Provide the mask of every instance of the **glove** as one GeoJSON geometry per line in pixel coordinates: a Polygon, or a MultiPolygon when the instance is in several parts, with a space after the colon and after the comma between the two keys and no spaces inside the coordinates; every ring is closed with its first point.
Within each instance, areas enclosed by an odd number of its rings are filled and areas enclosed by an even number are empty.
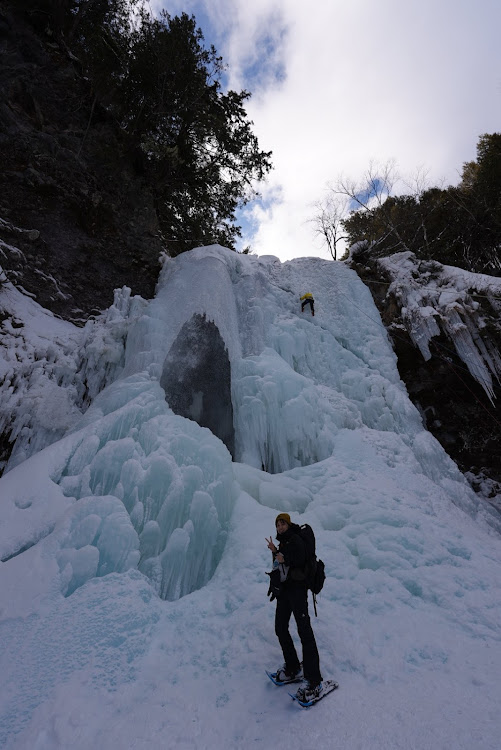
{"type": "Polygon", "coordinates": [[[280,580],[280,572],[277,568],[272,571],[267,573],[270,577],[270,583],[269,588],[267,594],[270,598],[271,603],[275,598],[279,598],[282,592],[282,584],[280,580]]]}

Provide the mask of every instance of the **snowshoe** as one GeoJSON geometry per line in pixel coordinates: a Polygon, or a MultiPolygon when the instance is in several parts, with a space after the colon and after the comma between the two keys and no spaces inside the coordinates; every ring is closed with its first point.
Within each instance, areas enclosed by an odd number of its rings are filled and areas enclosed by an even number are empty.
{"type": "Polygon", "coordinates": [[[319,685],[311,688],[307,683],[297,690],[296,694],[289,693],[290,696],[303,707],[307,708],[313,705],[334,690],[339,687],[338,683],[332,680],[325,680],[319,685]]]}
{"type": "Polygon", "coordinates": [[[266,670],[266,673],[269,678],[274,684],[279,686],[291,683],[300,682],[303,680],[303,671],[301,665],[299,669],[295,674],[288,673],[284,665],[275,672],[270,672],[266,670]]]}

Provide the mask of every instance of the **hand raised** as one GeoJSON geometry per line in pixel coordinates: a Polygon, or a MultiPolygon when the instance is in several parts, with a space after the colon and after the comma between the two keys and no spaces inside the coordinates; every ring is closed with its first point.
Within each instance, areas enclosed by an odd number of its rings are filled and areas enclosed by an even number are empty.
{"type": "Polygon", "coordinates": [[[272,552],[276,552],[277,550],[277,549],[275,545],[272,540],[272,539],[271,535],[270,538],[265,538],[268,547],[272,552]]]}

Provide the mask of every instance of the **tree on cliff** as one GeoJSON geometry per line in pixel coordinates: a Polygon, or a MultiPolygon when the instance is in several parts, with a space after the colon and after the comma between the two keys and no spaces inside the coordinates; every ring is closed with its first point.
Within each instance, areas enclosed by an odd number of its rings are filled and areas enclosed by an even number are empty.
{"type": "Polygon", "coordinates": [[[314,204],[315,212],[311,220],[315,236],[320,237],[324,245],[326,245],[333,260],[337,260],[340,243],[347,238],[343,231],[343,220],[347,213],[347,202],[331,192],[322,200],[318,201],[314,204]]]}
{"type": "Polygon", "coordinates": [[[342,222],[351,245],[362,241],[374,257],[408,250],[425,259],[433,259],[443,263],[493,275],[501,275],[501,133],[481,135],[477,148],[477,160],[464,164],[460,185],[444,188],[425,186],[419,178],[415,178],[413,188],[400,195],[395,195],[395,185],[398,179],[391,163],[379,167],[372,164],[361,184],[342,178],[330,192],[349,200],[352,208],[350,215],[342,222]]]}
{"type": "Polygon", "coordinates": [[[89,123],[99,108],[113,118],[123,133],[123,149],[143,171],[154,195],[159,225],[172,256],[198,245],[218,242],[232,248],[241,231],[236,222],[236,210],[257,195],[256,184],[263,179],[271,168],[271,152],[261,151],[245,109],[248,92],[222,91],[224,67],[213,46],[205,47],[202,31],[196,27],[196,19],[185,14],[172,17],[163,11],[158,19],[152,16],[143,0],[19,0],[19,4],[41,32],[50,33],[66,50],[90,81],[92,91],[89,123]]]}

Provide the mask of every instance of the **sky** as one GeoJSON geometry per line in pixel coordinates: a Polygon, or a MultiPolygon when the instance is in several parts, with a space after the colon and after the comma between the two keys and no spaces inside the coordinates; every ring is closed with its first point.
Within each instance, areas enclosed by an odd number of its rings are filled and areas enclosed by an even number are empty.
{"type": "Polygon", "coordinates": [[[499,39],[501,4],[496,0],[362,0],[332,0],[309,3],[297,0],[170,0],[152,0],[153,9],[165,8],[172,15],[183,12],[194,14],[208,44],[213,44],[228,66],[229,87],[236,90],[247,89],[253,94],[247,108],[262,150],[272,150],[274,170],[260,188],[261,200],[249,206],[243,217],[244,236],[241,245],[260,255],[272,254],[284,260],[302,256],[330,257],[314,231],[311,220],[316,211],[314,204],[325,197],[326,191],[342,177],[361,182],[370,164],[384,164],[393,159],[404,181],[396,185],[396,192],[406,192],[404,182],[412,182],[418,171],[426,174],[429,185],[457,184],[463,163],[474,159],[479,135],[501,131],[501,57],[499,39]]]}

